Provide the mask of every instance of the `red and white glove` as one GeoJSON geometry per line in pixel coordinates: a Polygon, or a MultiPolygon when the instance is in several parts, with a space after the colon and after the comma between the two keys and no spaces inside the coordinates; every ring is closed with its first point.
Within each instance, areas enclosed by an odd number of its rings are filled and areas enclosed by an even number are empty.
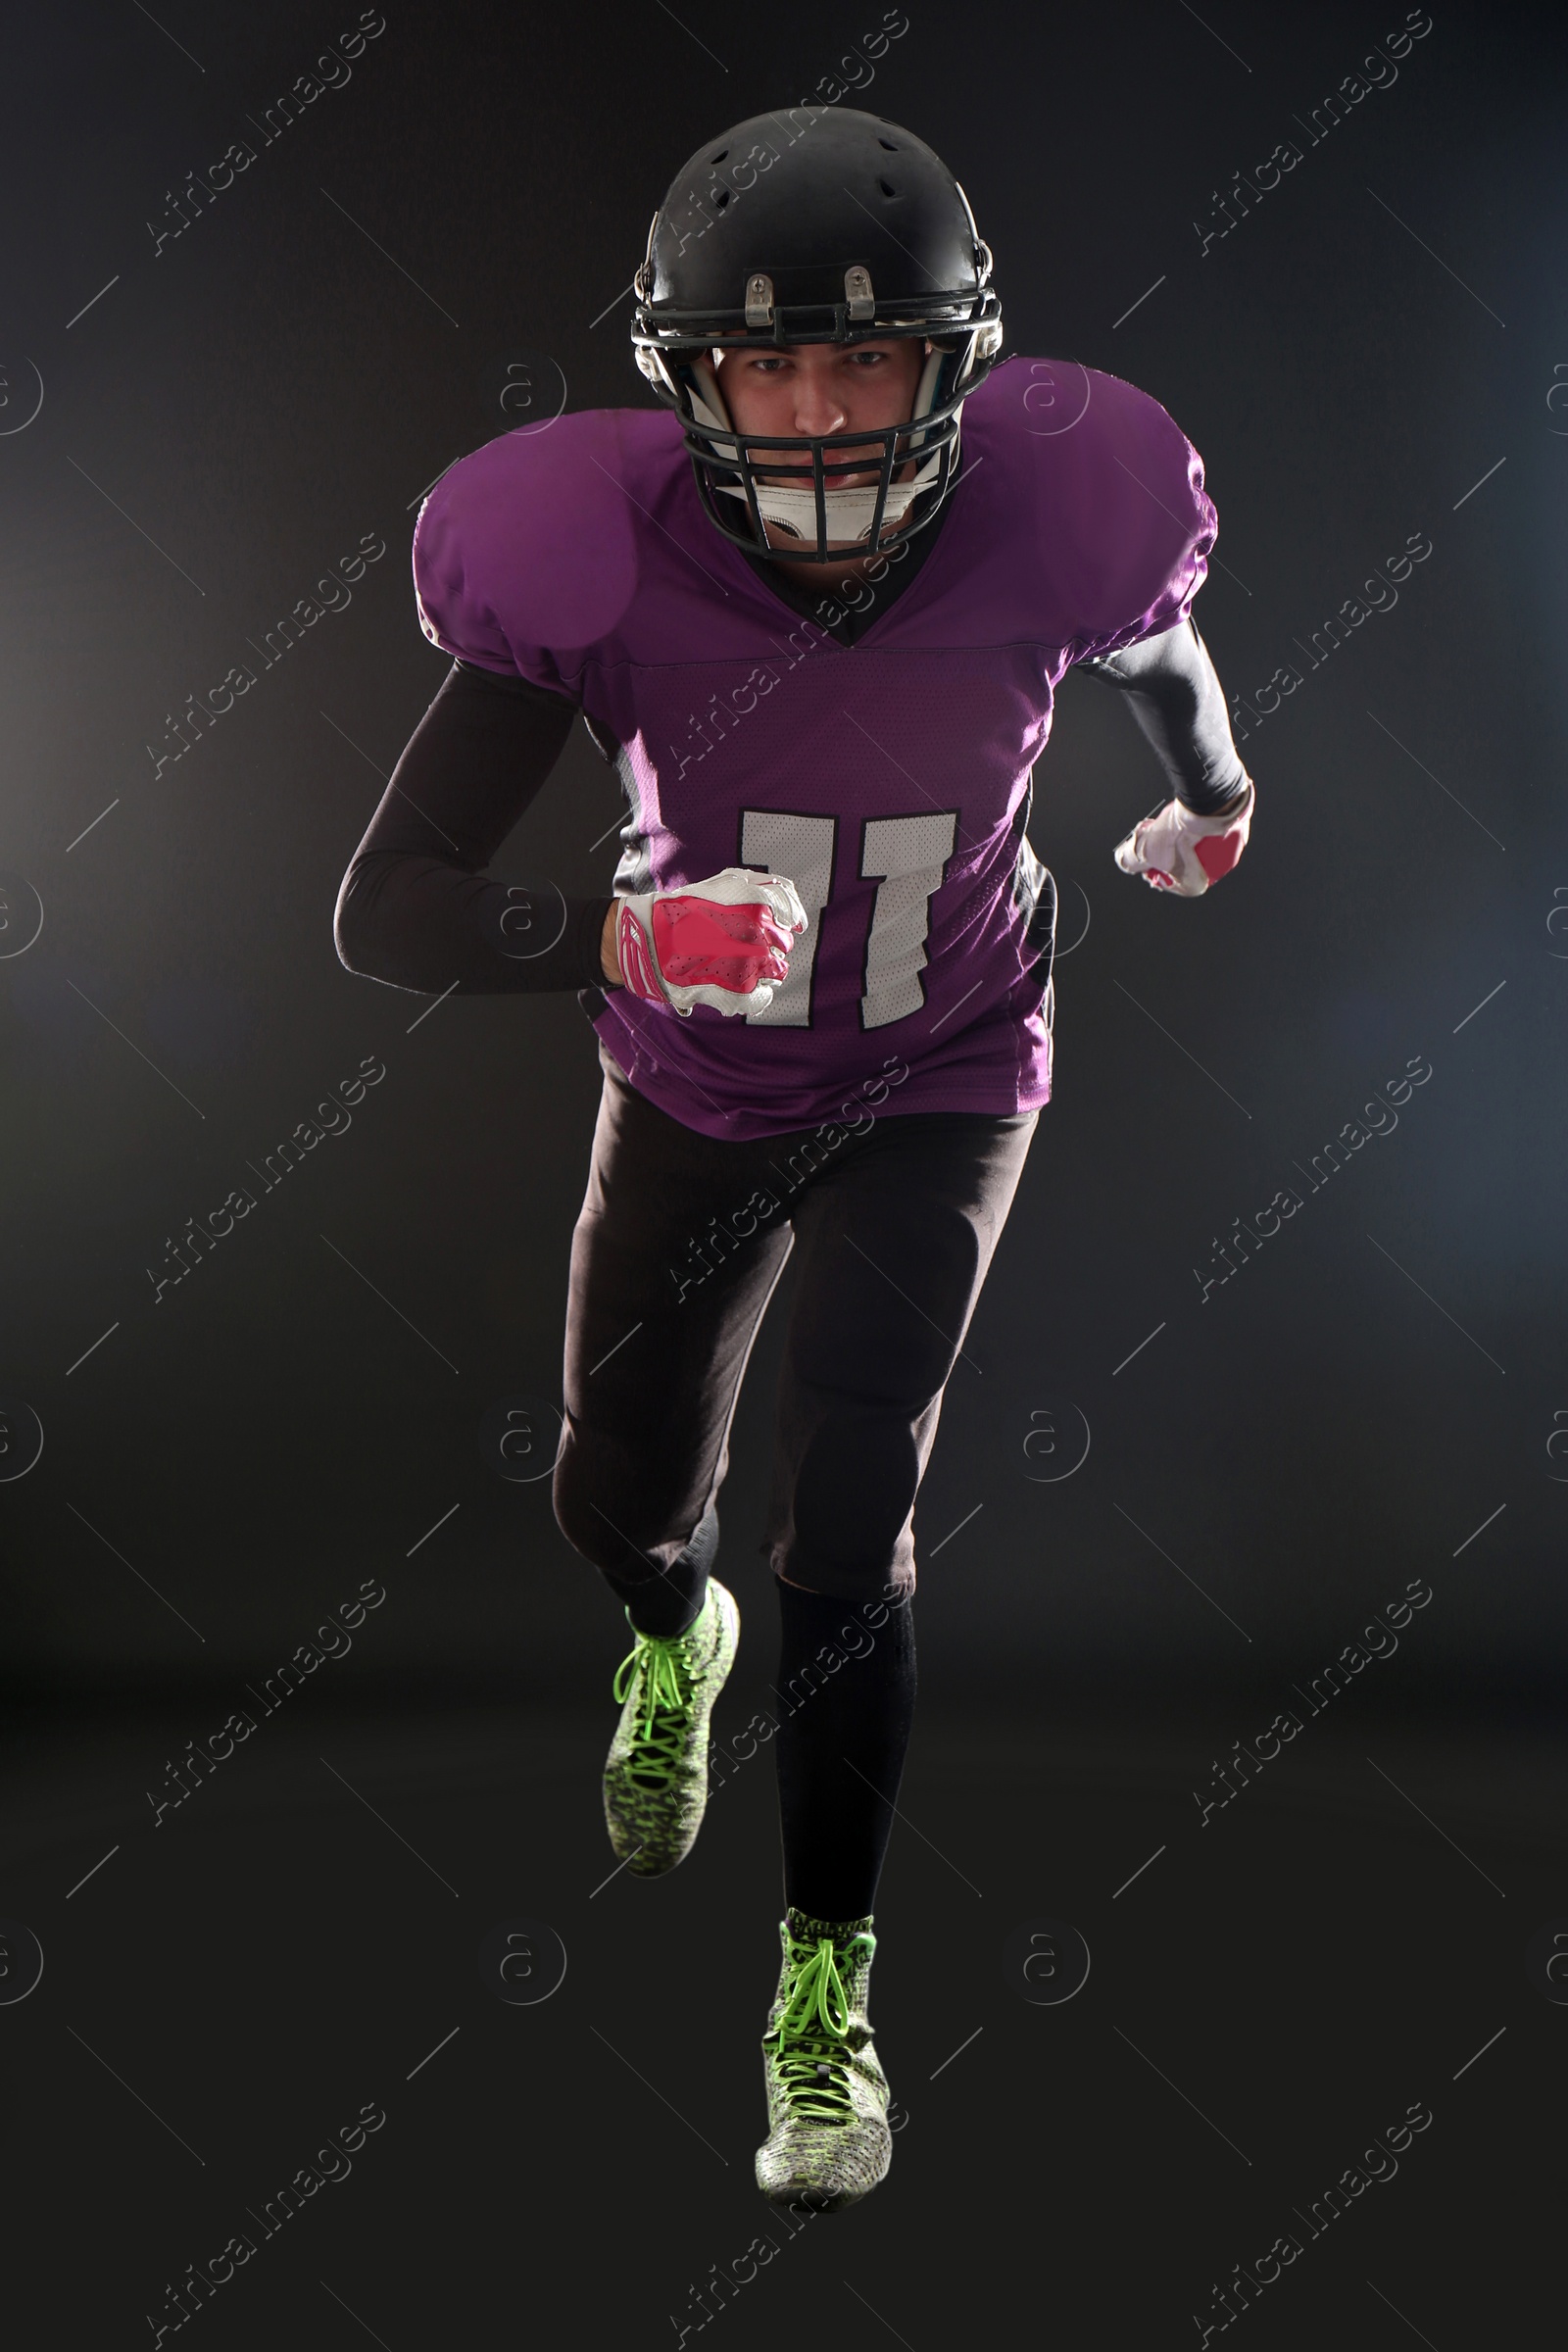
{"type": "Polygon", "coordinates": [[[1114,850],[1115,863],[1125,874],[1141,874],[1152,887],[1193,899],[1202,895],[1237,863],[1248,841],[1255,795],[1250,778],[1244,794],[1226,808],[1212,815],[1199,815],[1174,800],[1141,821],[1114,850]]]}
{"type": "Polygon", "coordinates": [[[621,898],[615,927],[616,956],[625,988],[647,1002],[668,1004],[685,1018],[696,1004],[708,1004],[727,1016],[760,1011],[771,1002],[775,985],[785,979],[793,936],[805,930],[808,919],[792,880],[732,865],[715,876],[681,889],[621,898]]]}

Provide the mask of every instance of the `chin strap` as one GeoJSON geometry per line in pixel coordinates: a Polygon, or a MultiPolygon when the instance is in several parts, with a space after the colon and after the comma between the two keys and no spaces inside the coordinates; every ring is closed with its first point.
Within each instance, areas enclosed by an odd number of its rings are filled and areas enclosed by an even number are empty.
{"type": "MultiPolygon", "coordinates": [[[[875,517],[878,490],[876,485],[823,489],[829,544],[853,544],[868,539],[875,517]]],[[[812,489],[755,483],[755,496],[761,516],[814,547],[817,533],[817,502],[812,489]]],[[[688,393],[694,420],[711,430],[733,431],[711,363],[702,357],[691,363],[692,385],[688,393]]],[[[912,501],[936,480],[941,466],[940,453],[934,453],[908,481],[890,483],[883,512],[884,526],[900,523],[912,501]]],[[[943,355],[935,351],[928,357],[917,393],[911,422],[928,413],[938,381],[943,355]]],[[[747,504],[746,490],[740,484],[715,484],[719,492],[747,504]]],[[[713,453],[719,459],[739,460],[737,445],[714,444],[713,453]]],[[[925,437],[917,432],[909,437],[911,452],[925,437]]],[[[952,463],[957,467],[957,438],[955,434],[952,463]]]]}

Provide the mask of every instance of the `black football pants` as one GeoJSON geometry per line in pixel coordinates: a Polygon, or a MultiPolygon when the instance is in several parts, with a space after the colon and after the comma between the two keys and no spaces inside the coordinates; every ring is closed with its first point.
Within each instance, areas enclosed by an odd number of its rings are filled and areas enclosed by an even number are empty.
{"type": "Polygon", "coordinates": [[[556,1516],[570,1544],[601,1570],[645,1633],[679,1632],[698,1611],[717,1541],[716,1496],[728,1465],[728,1436],[743,1374],[764,1309],[793,1249],[800,1256],[778,1394],[772,1492],[763,1549],[777,1578],[812,1593],[852,1602],[910,1594],[915,1581],[912,1509],[935,1438],[943,1397],[1026,1158],[1039,1113],[896,1112],[896,1096],[856,1132],[804,1130],[751,1142],[710,1138],[684,1125],[636,1091],[603,1045],[604,1083],[585,1199],[572,1243],[564,1367],[565,1427],[553,1482],[556,1516]]]}
{"type": "Polygon", "coordinates": [[[802,1251],[779,1389],[766,1552],[778,1581],[781,1638],[775,1732],[786,1903],[812,1922],[851,1923],[871,1915],[910,1731],[915,1694],[913,1509],[943,1399],[1029,1149],[1038,1114],[867,1112],[854,1132],[836,1124],[747,1144],[693,1132],[636,1092],[603,1045],[604,1087],[584,1205],[573,1238],[565,1356],[565,1428],[554,1477],[555,1513],[569,1542],[601,1569],[642,1633],[678,1634],[700,1610],[718,1537],[716,1504],[739,1388],[763,1310],[794,1248],[802,1251]]]}

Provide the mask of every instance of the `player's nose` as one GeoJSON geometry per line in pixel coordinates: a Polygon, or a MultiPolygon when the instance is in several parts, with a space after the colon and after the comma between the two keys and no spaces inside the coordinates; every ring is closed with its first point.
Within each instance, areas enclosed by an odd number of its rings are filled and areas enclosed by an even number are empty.
{"type": "Polygon", "coordinates": [[[810,370],[802,370],[795,382],[795,431],[803,437],[819,437],[839,432],[847,428],[847,414],[830,383],[810,370]]]}
{"type": "Polygon", "coordinates": [[[814,438],[831,436],[846,431],[848,421],[844,410],[834,402],[798,402],[794,428],[798,437],[814,438]]]}

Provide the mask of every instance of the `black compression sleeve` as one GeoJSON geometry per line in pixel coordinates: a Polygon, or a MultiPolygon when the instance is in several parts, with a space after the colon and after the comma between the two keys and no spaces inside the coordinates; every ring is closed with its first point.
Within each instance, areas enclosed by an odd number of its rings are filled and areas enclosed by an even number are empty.
{"type": "Polygon", "coordinates": [[[1206,648],[1190,616],[1186,622],[1107,657],[1083,662],[1080,666],[1127,692],[1138,724],[1161,762],[1176,798],[1196,814],[1212,815],[1250,781],[1233,743],[1224,692],[1206,648]]]}
{"type": "Polygon", "coordinates": [[[509,886],[491,880],[481,871],[530,806],[560,757],[577,710],[574,705],[540,688],[455,663],[398,762],[393,777],[344,878],[336,907],[335,938],[341,961],[353,972],[425,993],[518,993],[607,986],[601,962],[600,939],[612,896],[566,900],[553,884],[509,886]]]}

